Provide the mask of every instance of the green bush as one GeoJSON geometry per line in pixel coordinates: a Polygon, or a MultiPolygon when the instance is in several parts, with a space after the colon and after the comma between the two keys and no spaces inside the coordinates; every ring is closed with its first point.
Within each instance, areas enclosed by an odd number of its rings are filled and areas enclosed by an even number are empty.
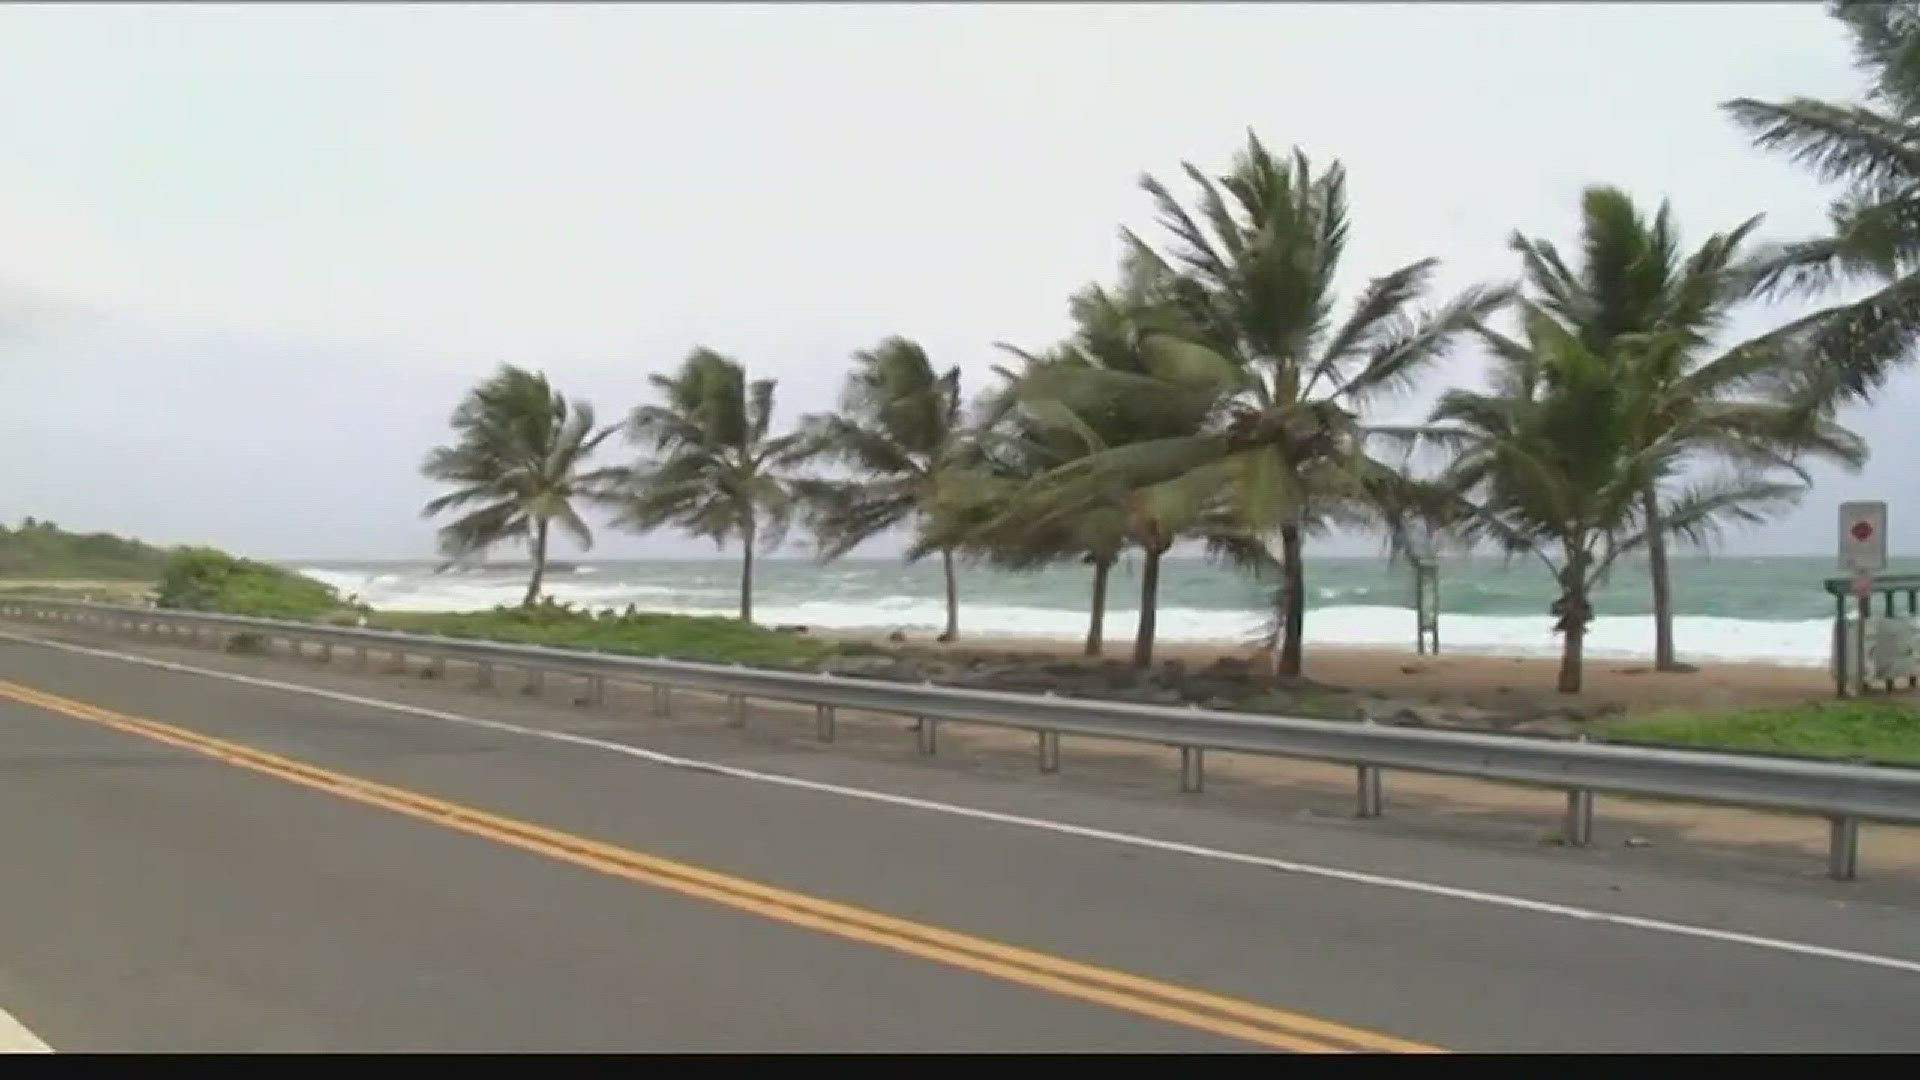
{"type": "Polygon", "coordinates": [[[169,557],[163,569],[156,602],[159,607],[291,619],[313,619],[331,614],[346,606],[332,587],[275,566],[229,555],[211,548],[184,548],[169,557]]]}
{"type": "Polygon", "coordinates": [[[680,659],[800,667],[835,652],[830,644],[723,617],[677,615],[606,609],[595,612],[548,600],[529,608],[503,607],[483,612],[449,613],[382,612],[370,616],[369,625],[400,631],[680,659]]]}

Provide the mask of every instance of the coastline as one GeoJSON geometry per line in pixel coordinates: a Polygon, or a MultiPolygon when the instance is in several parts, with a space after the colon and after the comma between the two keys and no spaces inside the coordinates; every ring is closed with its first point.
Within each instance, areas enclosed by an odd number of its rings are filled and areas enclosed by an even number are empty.
{"type": "MultiPolygon", "coordinates": [[[[1585,686],[1580,694],[1562,695],[1554,689],[1559,658],[1460,652],[1421,657],[1410,649],[1316,644],[1308,641],[1305,654],[1305,676],[1316,682],[1409,698],[1439,700],[1491,709],[1520,702],[1619,709],[1634,712],[1697,708],[1718,710],[1829,699],[1834,691],[1826,668],[1757,662],[1701,662],[1692,672],[1664,673],[1653,671],[1651,659],[1588,658],[1584,668],[1585,686]]],[[[947,646],[933,641],[931,634],[908,634],[904,642],[892,640],[886,632],[810,631],[810,635],[829,641],[960,656],[1003,654],[1082,661],[1081,642],[1037,637],[976,635],[947,646]]],[[[1258,662],[1260,650],[1252,646],[1180,642],[1156,645],[1155,664],[1177,661],[1194,668],[1228,658],[1258,662]]],[[[1126,664],[1132,653],[1129,638],[1107,640],[1103,661],[1126,664]]]]}

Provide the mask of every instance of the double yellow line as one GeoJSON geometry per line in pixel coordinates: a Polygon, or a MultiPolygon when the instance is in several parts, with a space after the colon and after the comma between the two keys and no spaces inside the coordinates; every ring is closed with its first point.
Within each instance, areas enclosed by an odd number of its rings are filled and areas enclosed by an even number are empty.
{"type": "Polygon", "coordinates": [[[569,834],[315,766],[150,719],[136,717],[0,680],[0,696],[46,711],[93,723],[211,757],[241,768],[600,872],[786,923],[1068,997],[1266,1047],[1293,1051],[1432,1052],[1438,1048],[1202,991],[1085,964],[782,889],[569,834]]]}

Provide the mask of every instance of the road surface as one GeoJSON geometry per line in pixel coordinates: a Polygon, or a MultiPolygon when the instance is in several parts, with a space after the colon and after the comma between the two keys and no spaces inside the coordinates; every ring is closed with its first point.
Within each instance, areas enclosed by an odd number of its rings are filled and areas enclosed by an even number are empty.
{"type": "MultiPolygon", "coordinates": [[[[1040,781],[977,780],[841,761],[834,784],[793,784],[633,756],[604,739],[555,740],[523,727],[462,723],[580,710],[436,692],[434,716],[340,695],[338,679],[284,667],[278,678],[324,687],[318,695],[151,663],[0,637],[0,1014],[58,1051],[1281,1050],[1918,1050],[1920,1035],[1920,899],[1802,881],[1768,884],[1708,872],[1651,879],[1542,852],[1494,853],[1430,837],[1374,840],[1329,873],[1088,834],[1087,826],[1135,827],[1121,807],[1040,781]],[[1526,903],[1608,897],[1641,927],[1526,903]],[[932,787],[947,801],[927,807],[888,798],[932,787]],[[958,804],[1018,812],[1018,820],[940,809],[958,804]]],[[[1318,857],[1327,836],[1302,823],[1265,824],[1268,849],[1318,857]]],[[[1186,837],[1234,827],[1190,800],[1176,809],[1186,837]]],[[[612,718],[624,745],[649,746],[644,719],[612,718]]]]}

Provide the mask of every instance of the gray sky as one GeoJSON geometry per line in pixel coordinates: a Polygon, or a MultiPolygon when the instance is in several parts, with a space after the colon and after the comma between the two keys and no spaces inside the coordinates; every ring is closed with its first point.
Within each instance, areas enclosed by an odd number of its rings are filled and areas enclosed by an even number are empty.
{"type": "MultiPolygon", "coordinates": [[[[1570,240],[1581,187],[1611,181],[1650,201],[1669,195],[1690,239],[1765,211],[1765,236],[1791,238],[1820,228],[1827,194],[1783,160],[1753,152],[1714,107],[1733,95],[1857,97],[1844,37],[1816,4],[834,6],[0,7],[0,462],[0,513],[283,557],[409,557],[432,553],[417,465],[464,387],[502,360],[545,369],[563,389],[617,417],[698,342],[779,378],[782,420],[831,405],[847,354],[892,333],[908,334],[982,384],[998,339],[1039,346],[1065,330],[1064,297],[1114,266],[1119,224],[1150,225],[1141,171],[1176,179],[1179,161],[1224,168],[1246,132],[1348,164],[1354,218],[1346,272],[1353,283],[1429,254],[1444,259],[1443,289],[1513,276],[1510,230],[1570,240]]],[[[1824,478],[1798,514],[1728,544],[1734,552],[1830,552],[1838,500],[1890,498],[1894,546],[1920,552],[1920,501],[1909,498],[1920,442],[1902,435],[1920,404],[1920,376],[1908,375],[1853,421],[1876,452],[1863,477],[1824,478]]],[[[711,551],[681,538],[600,536],[607,556],[711,551]]],[[[1432,382],[1475,382],[1478,363],[1465,357],[1432,382]]],[[[1795,311],[1755,310],[1736,329],[1761,330],[1795,311]]]]}

